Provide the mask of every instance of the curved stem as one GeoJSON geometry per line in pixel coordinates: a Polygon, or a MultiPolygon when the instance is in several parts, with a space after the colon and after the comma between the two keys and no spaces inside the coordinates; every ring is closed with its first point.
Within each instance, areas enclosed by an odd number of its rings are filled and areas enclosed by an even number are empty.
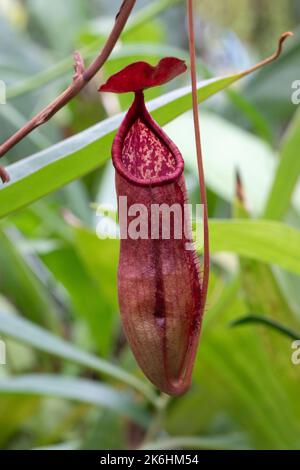
{"type": "Polygon", "coordinates": [[[203,255],[204,261],[202,285],[202,293],[203,305],[205,305],[207,293],[209,278],[210,263],[209,244],[208,219],[208,214],[207,201],[203,163],[201,139],[199,119],[198,99],[197,92],[197,80],[196,57],[195,37],[194,28],[193,0],[187,0],[188,19],[189,29],[189,40],[190,52],[191,70],[192,90],[193,110],[195,134],[195,138],[197,154],[198,173],[200,188],[201,203],[203,204],[203,221],[204,243],[204,248],[203,255]]]}
{"type": "MultiPolygon", "coordinates": [[[[100,70],[110,55],[124,28],[132,10],[137,0],[124,0],[118,14],[113,28],[101,52],[86,70],[84,68],[83,61],[79,53],[75,53],[75,75],[72,84],[52,102],[35,116],[0,146],[0,158],[35,129],[45,123],[52,117],[79,93],[86,85],[100,70]]],[[[9,181],[9,175],[4,169],[0,167],[0,177],[4,183],[9,181]]]]}
{"type": "Polygon", "coordinates": [[[294,36],[293,32],[287,31],[289,32],[285,32],[280,36],[277,49],[272,55],[265,59],[261,61],[252,67],[243,72],[243,75],[248,75],[261,68],[265,66],[278,59],[280,56],[282,52],[283,48],[283,44],[287,38],[294,36]]]}

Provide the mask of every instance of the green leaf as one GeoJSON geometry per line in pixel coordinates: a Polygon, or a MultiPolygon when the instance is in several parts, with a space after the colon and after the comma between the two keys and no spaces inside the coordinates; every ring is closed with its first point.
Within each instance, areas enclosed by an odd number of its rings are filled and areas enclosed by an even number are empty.
{"type": "Polygon", "coordinates": [[[97,318],[94,319],[93,326],[98,329],[99,344],[101,353],[106,354],[111,351],[112,343],[115,338],[115,330],[119,316],[115,315],[118,313],[117,286],[117,269],[119,253],[119,244],[118,240],[108,239],[101,240],[90,230],[79,227],[74,227],[74,242],[76,251],[82,263],[90,277],[94,285],[94,291],[93,296],[98,296],[98,305],[97,318]]]}
{"type": "Polygon", "coordinates": [[[37,412],[40,404],[40,400],[36,397],[24,397],[21,401],[19,396],[14,394],[10,394],[7,396],[2,396],[0,402],[0,443],[2,450],[5,446],[5,443],[14,435],[27,419],[29,419],[33,414],[37,412]]]}
{"type": "MultiPolygon", "coordinates": [[[[10,126],[10,131],[17,131],[21,127],[27,122],[27,118],[21,114],[21,112],[11,104],[8,102],[4,106],[0,106],[0,112],[1,118],[8,122],[10,126]]],[[[36,131],[28,136],[28,139],[35,145],[38,150],[42,148],[46,147],[50,145],[50,141],[38,128],[36,131]]]]}
{"type": "MultiPolygon", "coordinates": [[[[21,251],[18,244],[20,240],[19,233],[12,226],[4,229],[0,229],[0,275],[2,279],[1,286],[1,291],[11,299],[11,300],[25,316],[38,323],[49,328],[54,331],[58,331],[58,320],[61,309],[49,292],[50,285],[45,285],[40,278],[41,272],[37,273],[33,271],[32,267],[21,251]]],[[[31,261],[37,261],[36,257],[31,256],[31,261]]],[[[41,263],[39,259],[38,267],[41,263]]],[[[46,269],[42,264],[42,268],[46,269]]]]}
{"type": "Polygon", "coordinates": [[[31,20],[42,33],[39,37],[41,42],[46,39],[46,45],[57,54],[63,55],[74,47],[74,42],[78,33],[78,30],[83,27],[87,18],[87,3],[80,0],[66,0],[62,2],[59,0],[53,0],[51,7],[45,11],[43,2],[39,0],[29,0],[28,7],[31,20]],[[72,23],[72,28],[68,27],[72,23]]]}
{"type": "Polygon", "coordinates": [[[155,450],[188,449],[218,450],[230,450],[245,449],[249,448],[245,444],[242,434],[235,433],[237,434],[221,435],[216,435],[199,437],[193,436],[180,436],[171,438],[161,439],[160,441],[148,443],[141,447],[142,450],[155,450]]]}
{"type": "MultiPolygon", "coordinates": [[[[100,166],[109,158],[113,137],[123,118],[123,114],[104,121],[88,129],[45,150],[20,161],[8,167],[11,178],[11,182],[0,189],[0,217],[5,216],[56,190],[75,179],[79,178],[100,166]]],[[[153,111],[153,116],[160,124],[164,125],[191,108],[191,98],[190,87],[185,87],[161,96],[148,104],[149,111],[153,111]]],[[[211,96],[229,86],[244,75],[236,74],[228,77],[199,82],[198,91],[199,102],[203,102],[211,96]]]]}
{"type": "Polygon", "coordinates": [[[133,15],[132,19],[128,21],[128,25],[124,32],[122,37],[126,39],[126,36],[130,34],[137,29],[142,27],[143,25],[159,15],[165,10],[179,3],[183,3],[183,0],[153,0],[150,3],[133,15]]]}
{"type": "Polygon", "coordinates": [[[260,111],[256,107],[252,102],[245,97],[242,91],[238,91],[234,89],[229,89],[231,90],[227,90],[226,95],[230,101],[239,111],[238,115],[240,118],[240,113],[241,111],[249,123],[252,129],[254,134],[261,138],[271,145],[272,145],[272,133],[268,121],[260,111]]]}
{"type": "Polygon", "coordinates": [[[72,313],[80,325],[84,324],[84,330],[87,330],[88,336],[88,346],[103,357],[109,356],[111,352],[112,341],[113,341],[112,335],[108,336],[105,326],[110,324],[109,320],[115,319],[115,315],[111,318],[102,317],[103,306],[101,300],[101,295],[95,280],[90,276],[73,244],[66,244],[61,248],[53,252],[43,256],[43,260],[55,277],[57,281],[61,283],[69,294],[72,307],[72,313]],[[107,323],[103,320],[107,319],[107,323]]]}
{"type": "Polygon", "coordinates": [[[52,354],[63,359],[71,361],[85,367],[90,368],[127,384],[143,393],[150,401],[155,402],[155,395],[151,388],[145,383],[123,370],[105,360],[96,357],[75,347],[75,346],[20,317],[0,311],[0,332],[14,339],[45,352],[52,354]]]}
{"type": "MultiPolygon", "coordinates": [[[[231,204],[234,197],[236,171],[238,170],[242,179],[246,196],[251,210],[254,214],[261,213],[271,185],[276,163],[276,155],[266,143],[252,134],[229,122],[214,113],[203,110],[201,114],[201,128],[204,164],[206,185],[214,192],[231,204]]],[[[166,131],[168,135],[177,145],[184,156],[186,167],[194,175],[198,175],[192,112],[189,112],[166,126],[166,131]]]]}
{"type": "Polygon", "coordinates": [[[96,412],[91,423],[87,434],[84,438],[80,446],[80,450],[121,450],[126,449],[126,429],[127,423],[119,419],[119,416],[114,413],[110,410],[101,410],[97,415],[96,412]]]}
{"type": "Polygon", "coordinates": [[[131,397],[122,391],[120,392],[113,388],[107,385],[94,382],[90,380],[80,379],[64,376],[59,376],[43,374],[35,374],[0,379],[0,395],[7,395],[14,394],[36,396],[58,397],[98,406],[102,406],[108,408],[132,418],[136,422],[143,425],[147,424],[147,418],[145,414],[139,406],[135,404],[131,397]]]}
{"type": "Polygon", "coordinates": [[[249,100],[263,113],[270,124],[280,132],[282,128],[282,124],[290,119],[294,113],[295,107],[291,99],[292,90],[291,86],[294,80],[298,79],[298,65],[300,46],[300,29],[298,28],[293,37],[285,46],[285,52],[276,61],[260,70],[248,81],[243,91],[244,96],[249,100]]]}
{"type": "MultiPolygon", "coordinates": [[[[290,398],[298,394],[298,373],[290,360],[290,348],[282,341],[279,349],[274,347],[273,339],[278,339],[266,331],[260,332],[253,328],[229,329],[228,324],[247,310],[242,292],[238,291],[231,298],[231,302],[226,301],[203,332],[201,346],[195,366],[194,373],[194,410],[201,407],[201,403],[208,401],[208,410],[203,412],[207,420],[196,429],[198,433],[214,421],[217,428],[220,424],[230,429],[242,428],[246,430],[251,445],[258,449],[267,449],[298,448],[297,439],[300,410],[297,401],[290,398]],[[216,417],[221,417],[221,422],[216,417]]],[[[193,420],[193,416],[190,412],[186,426],[193,420]]],[[[183,418],[185,410],[181,410],[178,419],[183,418]]],[[[194,425],[198,425],[196,419],[194,425]]]]}
{"type": "Polygon", "coordinates": [[[228,314],[225,319],[223,314],[218,319],[206,340],[202,342],[202,350],[198,373],[196,371],[194,376],[199,381],[199,388],[204,383],[208,394],[214,397],[213,402],[219,401],[218,409],[224,409],[234,423],[239,423],[242,429],[246,429],[252,442],[256,448],[280,449],[297,447],[297,429],[299,429],[299,408],[294,400],[290,399],[289,390],[294,395],[297,389],[298,382],[294,366],[290,362],[290,352],[287,348],[278,350],[283,361],[274,361],[274,350],[269,342],[270,336],[265,332],[264,338],[252,329],[223,330],[233,316],[228,314]]]}
{"type": "Polygon", "coordinates": [[[283,325],[278,322],[266,317],[254,315],[248,315],[241,318],[235,320],[230,323],[232,327],[242,326],[246,326],[250,324],[260,324],[272,329],[285,336],[293,340],[300,340],[300,332],[298,333],[283,325]]]}
{"type": "Polygon", "coordinates": [[[262,220],[210,220],[210,235],[211,249],[212,253],[221,252],[230,252],[235,253],[244,257],[278,265],[282,268],[294,273],[300,274],[300,232],[292,227],[277,222],[262,220]]]}
{"type": "MultiPolygon", "coordinates": [[[[241,283],[244,297],[249,311],[258,311],[266,315],[271,312],[274,319],[295,322],[295,317],[287,298],[282,291],[274,274],[272,267],[261,262],[251,259],[247,259],[240,257],[239,259],[241,283]]],[[[249,219],[249,214],[247,209],[243,203],[237,197],[233,209],[234,216],[240,219],[249,219]]],[[[286,270],[281,272],[287,274],[286,270]]]]}
{"type": "MultiPolygon", "coordinates": [[[[264,213],[264,218],[271,219],[282,219],[292,203],[292,196],[299,178],[300,172],[300,160],[298,152],[300,145],[300,112],[297,112],[294,117],[283,141],[280,153],[280,160],[268,199],[264,213]]],[[[297,206],[300,207],[299,198],[297,198],[297,206]]]]}

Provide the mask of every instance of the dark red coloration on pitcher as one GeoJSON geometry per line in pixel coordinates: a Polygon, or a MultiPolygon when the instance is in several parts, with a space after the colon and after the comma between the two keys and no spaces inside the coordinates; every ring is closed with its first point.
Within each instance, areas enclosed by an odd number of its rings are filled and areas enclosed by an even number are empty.
{"type": "MultiPolygon", "coordinates": [[[[149,87],[165,83],[186,70],[186,66],[183,61],[173,58],[164,58],[155,68],[144,62],[132,64],[110,78],[99,90],[119,93],[135,91],[135,99],[122,124],[115,138],[112,149],[112,157],[116,172],[116,189],[118,197],[126,195],[128,208],[135,204],[142,204],[147,208],[150,228],[147,239],[131,239],[127,232],[128,227],[135,217],[128,215],[124,224],[120,213],[121,245],[118,276],[119,305],[126,335],[135,356],[146,376],[162,391],[171,395],[183,394],[189,386],[199,337],[204,306],[198,258],[195,251],[187,248],[192,242],[191,231],[186,237],[183,225],[179,237],[171,223],[170,239],[164,239],[160,228],[155,239],[151,238],[151,208],[153,204],[179,205],[184,215],[184,204],[187,203],[185,182],[183,173],[184,163],[179,150],[152,118],[145,107],[143,89],[149,87]]],[[[189,217],[185,212],[186,222],[190,225],[189,217]]]]}

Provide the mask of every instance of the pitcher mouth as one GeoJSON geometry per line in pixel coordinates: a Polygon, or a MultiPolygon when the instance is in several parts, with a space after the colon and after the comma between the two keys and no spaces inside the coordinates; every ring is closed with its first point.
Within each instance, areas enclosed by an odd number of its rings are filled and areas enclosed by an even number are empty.
{"type": "Polygon", "coordinates": [[[125,118],[115,138],[112,149],[112,156],[113,164],[118,173],[128,181],[136,185],[148,187],[157,186],[170,183],[177,181],[183,172],[184,168],[184,162],[181,154],[178,148],[168,137],[154,120],[148,112],[145,106],[143,92],[137,92],[134,101],[125,118]],[[146,134],[147,144],[146,154],[141,147],[142,143],[142,134],[146,134]],[[136,155],[131,154],[131,148],[133,144],[137,144],[136,155]],[[153,156],[149,155],[153,152],[153,156]]]}

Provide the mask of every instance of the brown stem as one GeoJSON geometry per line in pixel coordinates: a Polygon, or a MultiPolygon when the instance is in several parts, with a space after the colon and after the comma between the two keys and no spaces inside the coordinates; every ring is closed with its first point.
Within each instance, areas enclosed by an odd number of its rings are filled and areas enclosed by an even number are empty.
{"type": "Polygon", "coordinates": [[[242,76],[245,76],[250,74],[266,65],[267,65],[279,58],[282,52],[283,46],[283,44],[288,37],[292,37],[294,35],[293,33],[289,31],[290,32],[284,32],[280,37],[278,43],[278,47],[277,49],[272,55],[265,59],[261,61],[252,67],[243,72],[242,71],[242,76]]]}
{"type": "Polygon", "coordinates": [[[0,177],[3,182],[4,183],[9,182],[10,178],[8,173],[6,169],[4,167],[0,166],[0,177]]]}
{"type": "Polygon", "coordinates": [[[237,168],[235,178],[236,187],[235,190],[236,188],[235,194],[236,192],[236,197],[239,203],[244,207],[246,207],[244,189],[241,177],[239,170],[237,168]]]}
{"type": "MultiPolygon", "coordinates": [[[[193,109],[195,132],[195,137],[197,154],[198,172],[201,201],[203,205],[203,216],[204,238],[204,251],[203,282],[202,286],[203,292],[203,302],[205,303],[208,288],[210,264],[209,243],[208,216],[207,199],[206,194],[202,152],[201,139],[199,120],[198,100],[197,93],[197,79],[196,56],[195,36],[193,14],[193,0],[187,0],[189,35],[190,56],[191,66],[192,91],[193,109]]],[[[282,54],[283,44],[287,38],[293,36],[293,32],[285,32],[280,36],[277,49],[272,55],[250,68],[240,74],[241,78],[248,75],[277,59],[282,54]]]]}
{"type": "Polygon", "coordinates": [[[203,304],[205,304],[206,300],[208,286],[210,265],[209,243],[208,222],[208,214],[206,190],[204,173],[200,130],[197,88],[196,48],[195,41],[193,6],[193,0],[187,0],[188,19],[189,27],[189,40],[190,52],[191,72],[192,90],[193,110],[195,134],[195,138],[197,154],[198,172],[200,188],[201,203],[203,204],[203,220],[204,242],[204,248],[203,255],[204,261],[202,287],[202,294],[203,304]]]}
{"type": "Polygon", "coordinates": [[[79,51],[75,51],[74,54],[74,67],[75,73],[73,79],[75,81],[80,80],[82,77],[84,73],[85,69],[84,61],[79,51]]]}
{"type": "MultiPolygon", "coordinates": [[[[21,128],[0,146],[0,158],[35,129],[48,121],[52,117],[80,92],[86,85],[99,71],[110,55],[124,28],[132,10],[137,0],[124,0],[116,17],[114,26],[101,52],[86,70],[83,61],[79,52],[74,53],[75,65],[74,63],[75,73],[72,84],[52,102],[30,120],[21,128]]],[[[9,181],[9,175],[3,167],[0,167],[0,177],[4,183],[9,181]]]]}
{"type": "MultiPolygon", "coordinates": [[[[209,277],[210,263],[209,244],[208,221],[208,215],[206,191],[203,164],[201,139],[199,119],[197,79],[196,62],[196,55],[193,8],[193,0],[186,0],[188,19],[189,42],[191,69],[192,95],[195,138],[197,155],[198,173],[200,189],[200,195],[203,208],[203,227],[204,239],[203,262],[203,275],[201,285],[201,316],[204,312],[207,295],[209,277]]],[[[184,371],[176,388],[180,388],[181,394],[186,390],[190,383],[194,363],[197,351],[198,342],[201,331],[200,326],[195,332],[186,356],[184,371]]]]}

